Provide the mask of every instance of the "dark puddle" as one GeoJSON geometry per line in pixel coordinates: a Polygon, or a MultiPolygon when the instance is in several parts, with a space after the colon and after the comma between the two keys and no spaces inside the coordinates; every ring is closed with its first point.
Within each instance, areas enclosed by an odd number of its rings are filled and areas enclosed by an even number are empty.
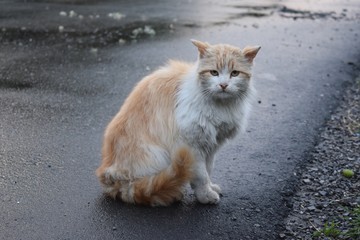
{"type": "Polygon", "coordinates": [[[53,43],[53,44],[60,43],[79,48],[98,47],[103,47],[110,44],[131,42],[161,35],[172,31],[173,26],[162,22],[148,22],[138,21],[119,26],[101,29],[97,28],[92,31],[82,31],[81,28],[77,29],[64,27],[64,30],[59,31],[59,29],[37,29],[39,30],[28,29],[10,28],[4,29],[0,35],[0,42],[7,43],[14,43],[20,45],[40,44],[43,43],[47,45],[53,43]]]}
{"type": "Polygon", "coordinates": [[[46,0],[26,0],[26,2],[33,3],[49,3],[49,2],[61,4],[81,5],[97,4],[108,1],[106,0],[50,0],[52,1],[46,0]]]}
{"type": "Polygon", "coordinates": [[[12,89],[21,90],[25,89],[32,88],[32,84],[30,83],[23,82],[19,82],[13,81],[15,82],[6,81],[2,81],[0,78],[0,89],[12,89]]]}
{"type": "Polygon", "coordinates": [[[281,17],[297,19],[299,18],[302,19],[322,19],[331,18],[336,19],[340,18],[340,16],[336,16],[336,13],[334,12],[317,12],[298,10],[289,8],[285,6],[283,6],[278,12],[281,17]]]}
{"type": "Polygon", "coordinates": [[[258,6],[239,5],[231,6],[232,7],[237,9],[241,11],[238,13],[236,13],[229,17],[229,19],[235,19],[249,17],[253,17],[257,18],[268,17],[274,14],[274,12],[278,10],[278,9],[282,6],[274,4],[276,5],[258,6]]]}
{"type": "Polygon", "coordinates": [[[234,6],[232,7],[242,9],[253,10],[258,11],[271,10],[279,8],[279,5],[273,4],[275,5],[261,6],[253,6],[243,5],[239,5],[234,6]]]}
{"type": "Polygon", "coordinates": [[[244,5],[226,6],[237,10],[233,13],[230,13],[225,19],[217,22],[210,22],[206,23],[200,22],[179,22],[175,24],[165,19],[154,19],[151,21],[136,21],[113,27],[101,28],[94,27],[93,31],[83,30],[88,28],[82,28],[82,24],[76,27],[69,27],[65,25],[62,29],[55,28],[47,29],[35,29],[7,28],[1,29],[0,42],[19,45],[36,45],[61,44],[65,44],[71,47],[82,48],[93,48],[104,47],[113,44],[121,44],[139,41],[167,34],[175,31],[177,27],[190,28],[198,28],[230,24],[232,20],[247,18],[263,18],[277,15],[283,18],[304,19],[328,19],[326,18],[339,19],[346,18],[346,13],[343,12],[339,14],[334,12],[318,12],[294,9],[280,4],[272,4],[268,5],[258,5],[250,6],[244,5]]]}
{"type": "Polygon", "coordinates": [[[341,19],[346,17],[345,13],[338,14],[334,12],[319,12],[304,10],[300,10],[291,8],[281,5],[273,4],[275,5],[255,6],[250,6],[240,5],[230,6],[240,10],[240,12],[231,15],[228,19],[238,19],[248,17],[253,17],[257,18],[268,17],[276,14],[283,18],[304,19],[312,19],[310,20],[319,19],[325,19],[329,18],[336,19],[341,19]]]}
{"type": "Polygon", "coordinates": [[[83,96],[95,96],[104,92],[107,88],[102,81],[97,81],[97,77],[85,70],[101,64],[105,64],[109,61],[105,59],[98,60],[103,56],[99,53],[94,53],[86,49],[71,48],[69,49],[60,44],[47,47],[35,47],[21,48],[25,57],[17,58],[10,58],[0,66],[0,89],[22,91],[26,91],[30,89],[35,91],[40,90],[55,93],[66,93],[70,95],[83,96]],[[73,75],[80,70],[81,75],[73,75]]]}
{"type": "Polygon", "coordinates": [[[237,13],[233,15],[228,18],[229,20],[245,18],[246,17],[254,17],[258,18],[267,17],[271,15],[272,14],[257,12],[246,12],[244,13],[237,13]]]}

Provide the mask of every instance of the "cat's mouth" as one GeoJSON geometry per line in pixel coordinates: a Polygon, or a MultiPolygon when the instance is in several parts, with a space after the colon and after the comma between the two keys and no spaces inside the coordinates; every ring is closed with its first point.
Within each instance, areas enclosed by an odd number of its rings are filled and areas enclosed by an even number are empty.
{"type": "Polygon", "coordinates": [[[223,90],[219,90],[214,93],[213,97],[219,99],[226,99],[233,98],[235,97],[233,93],[230,91],[225,89],[223,90]]]}

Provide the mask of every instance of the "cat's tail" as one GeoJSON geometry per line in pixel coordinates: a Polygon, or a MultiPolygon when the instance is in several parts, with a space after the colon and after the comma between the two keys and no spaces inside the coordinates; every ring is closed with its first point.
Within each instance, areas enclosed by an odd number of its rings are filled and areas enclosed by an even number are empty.
{"type": "Polygon", "coordinates": [[[189,182],[192,176],[192,166],[194,161],[191,152],[186,148],[181,148],[176,155],[172,160],[172,164],[167,168],[163,170],[157,174],[153,176],[145,177],[136,181],[132,183],[133,193],[133,199],[135,203],[153,206],[166,206],[182,198],[182,189],[187,182],[189,182]]]}

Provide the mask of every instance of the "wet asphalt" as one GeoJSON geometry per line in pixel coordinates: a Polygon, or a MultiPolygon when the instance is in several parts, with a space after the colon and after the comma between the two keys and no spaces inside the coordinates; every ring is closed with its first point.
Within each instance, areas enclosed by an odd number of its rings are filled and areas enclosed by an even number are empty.
{"type": "Polygon", "coordinates": [[[203,2],[187,1],[67,1],[2,1],[0,5],[0,239],[279,239],[284,227],[284,220],[291,206],[291,196],[296,188],[297,178],[294,174],[306,161],[316,142],[319,131],[341,98],[345,88],[353,82],[359,71],[360,40],[360,4],[355,1],[331,1],[317,2],[260,1],[256,4],[244,1],[203,2]],[[105,197],[94,174],[101,158],[100,153],[103,130],[136,83],[144,76],[170,59],[195,61],[197,52],[190,42],[191,38],[217,43],[228,43],[242,47],[253,44],[262,46],[254,68],[254,78],[257,94],[247,131],[224,147],[218,154],[212,179],[223,187],[223,195],[218,205],[200,205],[189,190],[182,202],[167,208],[151,208],[128,205],[105,197]],[[111,17],[108,13],[121,13],[118,20],[111,17]]]}

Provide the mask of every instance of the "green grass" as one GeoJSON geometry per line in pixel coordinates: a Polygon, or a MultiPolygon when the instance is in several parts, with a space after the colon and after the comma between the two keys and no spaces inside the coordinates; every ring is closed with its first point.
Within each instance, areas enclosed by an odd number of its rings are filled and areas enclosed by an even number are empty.
{"type": "Polygon", "coordinates": [[[360,205],[353,210],[353,214],[354,216],[350,222],[350,224],[351,228],[345,233],[345,236],[349,237],[351,239],[360,239],[360,205]]]}
{"type": "Polygon", "coordinates": [[[314,234],[314,237],[319,237],[323,235],[323,236],[328,237],[336,238],[341,235],[341,231],[337,229],[337,224],[333,222],[329,223],[331,224],[325,223],[325,224],[323,229],[321,229],[317,230],[314,234]]]}
{"type": "Polygon", "coordinates": [[[333,221],[329,223],[327,222],[325,223],[323,228],[318,230],[313,233],[313,237],[315,238],[326,237],[332,239],[360,239],[360,206],[358,206],[353,210],[351,211],[353,216],[347,219],[343,219],[344,221],[348,221],[349,223],[350,228],[348,230],[344,231],[339,230],[337,224],[333,221]]]}

